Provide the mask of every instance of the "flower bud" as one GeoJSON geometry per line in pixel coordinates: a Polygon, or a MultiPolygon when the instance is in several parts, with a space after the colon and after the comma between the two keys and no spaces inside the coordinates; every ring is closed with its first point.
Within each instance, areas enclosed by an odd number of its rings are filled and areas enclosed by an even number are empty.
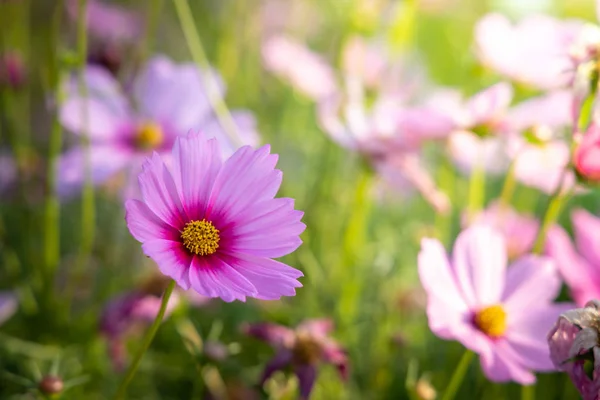
{"type": "Polygon", "coordinates": [[[600,182],[600,127],[593,122],[583,136],[575,151],[573,163],[577,173],[582,180],[589,182],[600,182]]]}
{"type": "Polygon", "coordinates": [[[26,75],[24,63],[22,58],[19,53],[13,52],[7,52],[7,53],[0,55],[0,86],[14,89],[18,89],[25,83],[26,75]]]}
{"type": "Polygon", "coordinates": [[[50,396],[60,394],[64,389],[64,383],[61,378],[51,375],[47,375],[39,382],[38,389],[42,394],[50,396]]]}

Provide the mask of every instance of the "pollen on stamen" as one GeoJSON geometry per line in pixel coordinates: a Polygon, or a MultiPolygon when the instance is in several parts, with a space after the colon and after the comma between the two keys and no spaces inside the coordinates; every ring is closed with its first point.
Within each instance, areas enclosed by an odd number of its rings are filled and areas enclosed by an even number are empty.
{"type": "Polygon", "coordinates": [[[478,329],[489,337],[496,338],[503,336],[507,327],[506,319],[507,315],[505,309],[500,305],[494,305],[482,309],[475,314],[473,322],[478,329]]]}
{"type": "Polygon", "coordinates": [[[135,143],[138,148],[147,150],[156,148],[162,145],[164,139],[164,135],[161,126],[155,123],[142,123],[137,129],[135,139],[135,143]]]}
{"type": "Polygon", "coordinates": [[[215,253],[219,247],[220,236],[219,235],[219,230],[209,221],[204,219],[200,220],[193,220],[187,223],[186,224],[181,232],[181,239],[184,246],[190,253],[201,256],[210,255],[215,253]]]}

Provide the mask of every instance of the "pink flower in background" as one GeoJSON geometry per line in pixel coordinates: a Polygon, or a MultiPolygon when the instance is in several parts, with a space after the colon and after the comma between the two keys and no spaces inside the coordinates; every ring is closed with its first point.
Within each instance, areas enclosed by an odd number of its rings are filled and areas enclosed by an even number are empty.
{"type": "Polygon", "coordinates": [[[600,182],[600,126],[596,123],[592,123],[582,137],[576,148],[573,161],[575,169],[579,175],[587,181],[594,182],[600,182]]]}
{"type": "Polygon", "coordinates": [[[507,254],[503,237],[488,226],[473,226],[462,232],[456,240],[451,260],[447,256],[441,243],[434,239],[423,239],[418,259],[420,280],[428,295],[427,314],[431,331],[441,338],[457,340],[469,349],[479,354],[483,370],[487,378],[496,382],[513,381],[523,384],[531,384],[536,380],[532,371],[549,371],[554,370],[545,340],[546,334],[560,313],[571,306],[551,303],[559,292],[561,283],[551,259],[531,255],[520,258],[507,269],[507,254]]]}
{"type": "Polygon", "coordinates": [[[552,89],[565,86],[573,79],[574,69],[570,55],[570,47],[579,33],[582,24],[577,21],[561,21],[545,15],[535,15],[527,18],[513,25],[507,17],[497,13],[485,15],[475,26],[475,39],[478,57],[483,64],[516,81],[543,89],[552,89]]]}
{"type": "Polygon", "coordinates": [[[18,305],[17,297],[14,292],[8,291],[0,291],[0,325],[14,315],[17,309],[18,305]]]}
{"type": "MultiPolygon", "coordinates": [[[[134,41],[139,39],[143,36],[144,24],[143,20],[140,14],[136,12],[114,4],[98,0],[90,0],[87,5],[87,28],[90,33],[101,39],[112,41],[134,41]]],[[[78,0],[69,0],[67,4],[67,9],[69,16],[73,21],[77,21],[78,17],[78,0]]]]}
{"type": "Polygon", "coordinates": [[[586,303],[585,308],[569,310],[560,315],[555,325],[548,335],[547,339],[551,357],[556,368],[567,373],[580,393],[584,400],[598,400],[600,396],[600,349],[599,345],[600,339],[600,315],[598,311],[600,307],[600,302],[595,300],[586,303]],[[588,360],[593,360],[592,369],[587,368],[586,364],[588,360]]]}
{"type": "Polygon", "coordinates": [[[580,307],[590,300],[600,298],[600,248],[597,243],[600,232],[600,218],[599,218],[582,209],[573,212],[572,218],[575,240],[575,247],[573,246],[567,233],[562,229],[558,228],[550,232],[547,239],[547,253],[555,260],[559,270],[570,289],[574,299],[580,307]]]}
{"type": "Polygon", "coordinates": [[[343,348],[328,336],[333,329],[333,323],[327,319],[314,319],[305,321],[293,329],[279,325],[268,323],[250,324],[244,328],[245,333],[268,343],[274,347],[277,353],[265,368],[261,380],[261,385],[265,383],[273,373],[291,366],[299,381],[300,399],[308,399],[317,377],[317,368],[320,363],[327,363],[336,367],[342,379],[346,380],[348,376],[348,358],[343,348]]]}
{"type": "Polygon", "coordinates": [[[357,36],[353,36],[346,42],[342,52],[342,69],[344,73],[349,76],[360,80],[367,88],[374,88],[379,86],[389,66],[389,60],[382,44],[378,45],[368,43],[361,37],[357,36]]]}
{"type": "Polygon", "coordinates": [[[539,223],[533,216],[519,213],[508,205],[504,205],[497,201],[492,203],[472,220],[469,224],[482,225],[487,225],[493,228],[503,236],[506,246],[506,252],[509,259],[513,260],[522,256],[531,251],[538,231],[539,223]]]}
{"type": "Polygon", "coordinates": [[[23,86],[27,79],[27,73],[24,61],[20,53],[16,51],[8,51],[0,55],[0,88],[6,88],[17,89],[23,86]]]}
{"type": "Polygon", "coordinates": [[[14,158],[10,155],[2,152],[0,155],[0,193],[11,187],[15,181],[17,177],[17,166],[14,158]]]}
{"type": "Polygon", "coordinates": [[[333,71],[329,64],[318,55],[310,50],[302,44],[290,38],[283,36],[273,36],[264,43],[262,49],[262,53],[264,64],[266,69],[286,80],[294,87],[313,100],[318,100],[332,95],[337,89],[336,79],[333,71]]]}
{"type": "Polygon", "coordinates": [[[302,286],[296,279],[304,275],[299,271],[272,259],[286,255],[297,249],[302,242],[299,236],[306,227],[301,221],[303,213],[294,209],[294,200],[287,198],[274,198],[282,179],[282,173],[274,168],[278,157],[270,154],[269,145],[254,151],[249,145],[239,149],[224,162],[217,139],[206,140],[200,133],[176,139],[172,154],[172,168],[168,169],[159,155],[155,153],[144,164],[139,179],[143,200],[127,200],[126,205],[126,221],[131,234],[141,243],[144,253],[156,262],[161,272],[173,279],[185,290],[192,288],[200,294],[209,297],[218,297],[229,302],[237,299],[243,301],[248,297],[270,300],[295,295],[295,288],[302,286]]]}
{"type": "MultiPolygon", "coordinates": [[[[86,71],[86,82],[89,93],[87,99],[80,96],[75,79],[68,84],[66,100],[60,110],[60,120],[64,127],[79,135],[87,130],[91,141],[91,155],[92,179],[95,184],[101,184],[119,171],[132,169],[137,172],[144,158],[153,151],[164,154],[169,152],[177,136],[186,134],[193,129],[201,129],[208,136],[218,138],[225,155],[231,155],[236,147],[223,131],[212,112],[203,76],[216,72],[202,71],[193,64],[176,65],[166,57],[158,56],[150,60],[143,71],[137,76],[133,84],[132,103],[128,98],[118,83],[107,70],[90,65],[86,71]]],[[[75,192],[84,181],[84,151],[78,146],[68,151],[60,160],[59,190],[64,196],[75,192]]],[[[233,111],[233,117],[239,129],[239,140],[245,144],[256,145],[258,141],[253,115],[243,111],[233,111]]]]}

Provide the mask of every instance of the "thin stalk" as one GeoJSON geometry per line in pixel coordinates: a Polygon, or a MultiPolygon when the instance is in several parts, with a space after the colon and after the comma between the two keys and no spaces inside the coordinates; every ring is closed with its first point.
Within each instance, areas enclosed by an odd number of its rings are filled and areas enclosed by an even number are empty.
{"type": "Polygon", "coordinates": [[[144,337],[142,344],[135,357],[128,369],[126,374],[121,383],[113,399],[116,400],[124,398],[128,386],[135,374],[138,368],[142,358],[152,342],[163,320],[169,299],[175,287],[175,281],[171,280],[163,295],[161,305],[158,313],[154,321],[144,337]]]}
{"type": "Polygon", "coordinates": [[[146,31],[144,37],[144,42],[141,48],[141,58],[142,62],[146,60],[153,48],[155,43],[156,33],[158,27],[158,23],[160,19],[161,11],[164,4],[164,0],[151,0],[148,13],[146,31]]]}
{"type": "Polygon", "coordinates": [[[440,400],[452,400],[455,396],[463,381],[469,366],[473,358],[475,353],[469,350],[465,350],[465,352],[462,357],[457,366],[451,379],[449,384],[440,400]]]}
{"type": "Polygon", "coordinates": [[[235,145],[240,146],[243,144],[236,125],[225,103],[222,95],[220,91],[219,85],[209,63],[200,38],[193,18],[193,14],[187,0],[173,0],[181,27],[189,50],[194,61],[203,71],[202,75],[207,91],[207,98],[223,129],[229,138],[235,145]]]}
{"type": "Polygon", "coordinates": [[[471,172],[469,180],[468,205],[469,217],[472,218],[477,212],[481,210],[484,204],[485,194],[485,169],[482,161],[480,161],[471,172]]]}
{"type": "Polygon", "coordinates": [[[534,400],[535,398],[535,385],[523,385],[521,388],[521,400],[534,400]]]}
{"type": "Polygon", "coordinates": [[[502,189],[500,197],[500,204],[503,206],[507,206],[509,205],[515,190],[516,186],[515,162],[513,162],[509,167],[502,189]]]}

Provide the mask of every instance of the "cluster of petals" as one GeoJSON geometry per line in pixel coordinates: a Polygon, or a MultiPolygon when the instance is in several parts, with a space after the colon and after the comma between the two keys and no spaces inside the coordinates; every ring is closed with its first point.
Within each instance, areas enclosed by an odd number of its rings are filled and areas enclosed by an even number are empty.
{"type": "MultiPolygon", "coordinates": [[[[249,145],[256,145],[258,141],[253,115],[243,111],[231,113],[238,128],[239,138],[229,138],[224,132],[213,114],[208,96],[221,96],[224,90],[222,82],[214,71],[202,71],[193,64],[176,64],[164,56],[154,56],[134,79],[130,91],[125,91],[108,70],[97,66],[88,66],[85,72],[86,96],[81,96],[76,79],[69,81],[66,88],[67,98],[59,110],[61,124],[70,131],[79,135],[86,134],[90,137],[90,158],[92,181],[100,185],[119,171],[126,170],[138,172],[144,158],[153,151],[167,155],[177,137],[186,134],[192,129],[200,129],[208,136],[218,138],[225,155],[230,155],[235,150],[234,139],[249,145]],[[205,81],[211,77],[220,83],[220,93],[209,94],[205,81]]],[[[75,146],[66,152],[59,162],[59,192],[67,196],[79,188],[84,179],[85,152],[81,147],[75,146]]],[[[132,187],[134,182],[130,182],[128,189],[132,187]]]]}
{"type": "Polygon", "coordinates": [[[596,299],[585,304],[585,308],[569,310],[561,314],[554,326],[548,334],[547,339],[551,357],[556,368],[567,373],[578,390],[584,400],[600,400],[600,316],[599,312],[600,304],[596,299]],[[591,368],[586,368],[586,363],[591,361],[591,368]]]}
{"type": "MultiPolygon", "coordinates": [[[[104,40],[115,41],[131,41],[139,39],[143,34],[144,26],[144,22],[141,15],[135,11],[124,8],[124,7],[99,0],[91,0],[87,3],[86,12],[86,26],[89,32],[96,37],[104,40]]],[[[78,20],[80,2],[77,0],[69,0],[67,3],[67,11],[70,18],[74,21],[78,20]]]]}
{"type": "Polygon", "coordinates": [[[300,397],[307,400],[311,393],[317,377],[317,368],[320,363],[330,364],[336,367],[342,379],[346,380],[348,376],[348,360],[347,355],[343,348],[329,336],[333,328],[333,322],[327,319],[313,319],[304,321],[294,329],[275,324],[267,323],[248,324],[244,329],[245,333],[268,343],[273,346],[277,353],[264,369],[261,381],[262,385],[271,377],[273,373],[291,366],[294,373],[297,377],[299,382],[300,397]]]}
{"type": "Polygon", "coordinates": [[[574,167],[578,175],[586,181],[595,183],[600,182],[600,127],[597,122],[593,122],[582,136],[576,148],[573,161],[574,167]]]}
{"type": "Polygon", "coordinates": [[[544,337],[560,313],[572,305],[551,303],[560,290],[561,281],[554,265],[549,258],[528,255],[518,258],[508,269],[506,247],[502,235],[490,227],[483,225],[475,225],[461,232],[456,240],[451,260],[447,256],[445,250],[440,242],[434,239],[423,239],[418,259],[420,280],[428,296],[427,312],[430,330],[442,339],[458,340],[466,347],[480,355],[481,365],[487,378],[495,382],[513,381],[523,384],[531,384],[536,380],[532,371],[550,371],[554,369],[544,337]]]}
{"type": "Polygon", "coordinates": [[[158,154],[154,153],[144,164],[139,178],[142,200],[127,200],[126,205],[126,223],[134,238],[141,242],[144,253],[156,262],[161,272],[175,280],[185,291],[191,288],[203,296],[220,298],[226,301],[244,300],[248,297],[270,300],[295,294],[295,288],[301,286],[297,279],[303,275],[300,271],[272,259],[289,254],[303,243],[299,237],[306,227],[301,221],[303,213],[294,209],[294,200],[287,198],[274,198],[282,182],[282,172],[274,168],[278,157],[270,153],[269,145],[255,150],[248,145],[241,148],[224,161],[217,139],[207,139],[201,134],[190,134],[175,141],[172,152],[172,165],[169,169],[158,154]]]}

